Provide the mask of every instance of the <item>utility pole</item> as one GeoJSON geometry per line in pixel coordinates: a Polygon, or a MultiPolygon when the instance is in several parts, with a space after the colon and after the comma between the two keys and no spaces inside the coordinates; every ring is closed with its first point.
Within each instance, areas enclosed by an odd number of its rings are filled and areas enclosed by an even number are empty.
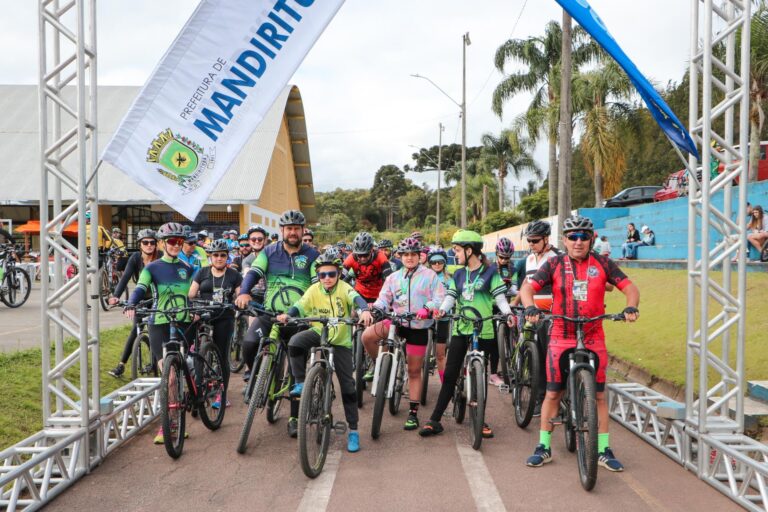
{"type": "Polygon", "coordinates": [[[481,220],[484,220],[486,218],[488,209],[487,204],[488,206],[488,189],[487,185],[483,185],[482,211],[481,216],[481,220]]]}
{"type": "Polygon", "coordinates": [[[461,165],[461,228],[466,228],[466,156],[466,47],[471,44],[468,32],[463,35],[463,57],[462,80],[462,101],[461,106],[462,128],[462,142],[461,165]]]}
{"type": "Polygon", "coordinates": [[[435,243],[437,246],[440,242],[440,198],[441,180],[442,164],[441,160],[442,154],[442,133],[444,129],[442,123],[439,123],[439,136],[438,159],[438,167],[437,172],[438,176],[437,189],[436,218],[436,236],[435,243]]]}
{"type": "Polygon", "coordinates": [[[560,156],[558,178],[558,217],[560,226],[570,214],[571,208],[571,192],[570,188],[571,182],[571,145],[572,141],[571,106],[572,47],[571,30],[572,25],[571,16],[563,9],[562,45],[560,109],[559,132],[560,156]]]}
{"type": "Polygon", "coordinates": [[[513,185],[512,188],[512,193],[513,209],[517,208],[516,207],[516,201],[517,191],[521,188],[516,185],[513,185]]]}

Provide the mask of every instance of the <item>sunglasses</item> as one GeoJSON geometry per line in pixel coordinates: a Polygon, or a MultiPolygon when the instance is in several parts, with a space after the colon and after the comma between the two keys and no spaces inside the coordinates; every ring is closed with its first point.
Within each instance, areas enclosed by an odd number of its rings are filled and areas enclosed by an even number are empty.
{"type": "Polygon", "coordinates": [[[317,274],[319,279],[334,278],[336,278],[338,274],[338,271],[333,270],[335,271],[322,272],[318,272],[317,274]]]}
{"type": "Polygon", "coordinates": [[[184,242],[184,240],[180,238],[169,238],[171,239],[166,239],[165,244],[167,246],[181,246],[184,242]]]}
{"type": "Polygon", "coordinates": [[[543,240],[542,238],[538,238],[536,239],[527,239],[527,242],[530,244],[537,244],[543,240]]]}
{"type": "Polygon", "coordinates": [[[157,242],[154,240],[143,240],[140,242],[142,246],[143,245],[149,246],[152,245],[152,246],[157,245],[157,242]]]}
{"type": "Polygon", "coordinates": [[[510,257],[506,256],[497,256],[497,260],[502,260],[507,261],[511,259],[510,257]]]}
{"type": "Polygon", "coordinates": [[[310,238],[304,238],[302,241],[305,243],[310,243],[314,240],[310,238]]]}
{"type": "Polygon", "coordinates": [[[429,264],[432,265],[443,265],[446,263],[443,261],[430,261],[429,264]]]}
{"type": "Polygon", "coordinates": [[[566,235],[566,238],[571,241],[580,241],[584,242],[592,239],[592,233],[576,232],[578,233],[570,233],[566,235]]]}
{"type": "Polygon", "coordinates": [[[252,242],[262,242],[266,239],[263,237],[252,237],[248,239],[252,242]]]}
{"type": "Polygon", "coordinates": [[[213,257],[220,258],[224,258],[228,257],[228,254],[223,252],[219,253],[212,253],[211,256],[213,257]]]}
{"type": "Polygon", "coordinates": [[[239,244],[239,247],[244,248],[250,248],[250,245],[248,244],[239,244]]]}

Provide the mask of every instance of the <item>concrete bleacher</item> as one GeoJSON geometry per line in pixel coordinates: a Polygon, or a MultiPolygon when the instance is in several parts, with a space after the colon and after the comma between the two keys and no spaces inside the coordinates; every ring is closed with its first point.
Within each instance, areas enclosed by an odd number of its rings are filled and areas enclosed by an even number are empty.
{"type": "MultiPolygon", "coordinates": [[[[643,225],[647,225],[656,233],[656,245],[638,247],[638,260],[686,260],[688,256],[688,197],[682,197],[677,199],[625,208],[579,208],[579,214],[592,218],[599,236],[607,236],[611,246],[611,257],[617,259],[622,257],[621,247],[626,237],[626,227],[629,222],[633,222],[639,231],[643,225]]],[[[768,181],[750,184],[748,189],[747,200],[752,204],[768,207],[768,181]]],[[[712,228],[710,234],[710,249],[720,240],[720,235],[712,228]]],[[[713,198],[714,204],[719,208],[723,208],[723,192],[719,191],[713,198]]],[[[756,257],[756,251],[751,247],[750,258],[756,257]]],[[[734,218],[738,204],[732,204],[734,218]]],[[[733,197],[738,197],[738,187],[735,187],[733,197]]],[[[697,219],[697,229],[700,229],[700,219],[697,219]]],[[[699,258],[700,246],[695,253],[699,258]]]]}

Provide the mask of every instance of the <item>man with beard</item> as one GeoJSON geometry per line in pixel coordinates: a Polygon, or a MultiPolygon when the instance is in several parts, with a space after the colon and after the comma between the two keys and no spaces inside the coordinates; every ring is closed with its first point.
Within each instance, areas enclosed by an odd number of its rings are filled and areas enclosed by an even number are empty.
{"type": "MultiPolygon", "coordinates": [[[[268,284],[264,304],[266,308],[276,313],[285,313],[304,293],[311,284],[317,281],[313,264],[320,252],[301,241],[304,233],[305,217],[299,210],[288,210],[282,214],[279,220],[282,242],[271,244],[261,251],[245,276],[236,303],[239,308],[246,308],[251,299],[250,291],[262,278],[268,284]]],[[[271,317],[261,316],[252,322],[243,342],[243,355],[251,375],[255,375],[254,362],[261,337],[268,336],[274,338],[278,333],[271,333],[274,322],[271,317]]],[[[288,430],[290,437],[296,437],[299,400],[292,400],[288,430]]],[[[295,327],[279,327],[279,335],[287,339],[298,331],[295,327]]]]}

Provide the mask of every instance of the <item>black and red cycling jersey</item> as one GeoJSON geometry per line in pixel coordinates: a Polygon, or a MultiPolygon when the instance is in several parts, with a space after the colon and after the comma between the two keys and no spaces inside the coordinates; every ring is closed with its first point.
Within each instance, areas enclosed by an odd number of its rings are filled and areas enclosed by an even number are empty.
{"type": "MultiPolygon", "coordinates": [[[[607,282],[622,290],[631,284],[630,280],[612,260],[606,256],[591,254],[587,258],[579,263],[563,253],[548,259],[530,279],[530,283],[536,293],[548,285],[552,286],[553,299],[552,313],[572,317],[582,316],[587,317],[595,317],[605,313],[604,299],[607,282]]],[[[554,342],[563,339],[576,341],[576,325],[559,319],[554,319],[549,338],[554,342]]],[[[602,322],[593,322],[585,326],[585,344],[598,341],[604,341],[605,337],[602,327],[602,322]]]]}
{"type": "Polygon", "coordinates": [[[385,254],[381,251],[375,250],[370,259],[370,263],[362,264],[351,254],[346,258],[343,264],[345,268],[354,272],[355,276],[355,289],[363,298],[373,300],[377,299],[382,288],[385,278],[393,271],[385,254]]]}

